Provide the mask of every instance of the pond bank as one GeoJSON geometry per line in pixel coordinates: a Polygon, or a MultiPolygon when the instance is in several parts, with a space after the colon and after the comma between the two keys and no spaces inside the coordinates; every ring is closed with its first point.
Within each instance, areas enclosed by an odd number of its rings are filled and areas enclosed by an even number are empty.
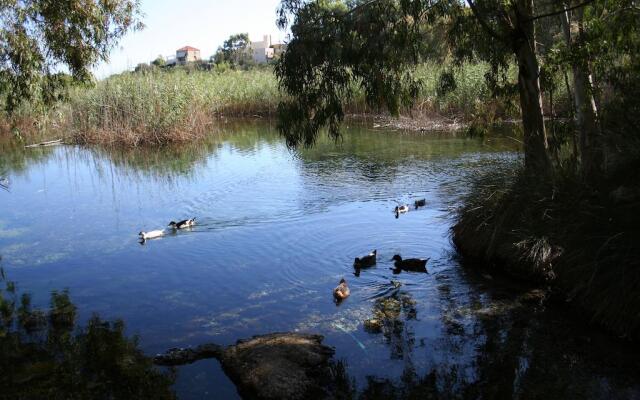
{"type": "Polygon", "coordinates": [[[452,239],[459,252],[468,259],[481,261],[480,265],[506,274],[517,279],[550,287],[555,297],[573,308],[587,320],[604,327],[617,336],[635,341],[640,340],[640,300],[637,295],[640,285],[640,270],[638,245],[640,217],[640,186],[622,174],[609,180],[608,185],[596,189],[586,187],[572,178],[561,179],[554,184],[535,184],[517,173],[501,171],[491,176],[484,176],[476,181],[457,216],[457,221],[452,230],[452,239]]]}
{"type": "MultiPolygon", "coordinates": [[[[8,136],[12,135],[21,139],[26,143],[36,143],[51,139],[61,139],[66,143],[85,145],[101,145],[123,147],[154,147],[191,142],[204,139],[209,134],[225,128],[227,125],[247,122],[258,123],[268,123],[275,126],[277,122],[273,110],[254,110],[247,114],[230,113],[208,114],[196,107],[190,116],[181,123],[160,129],[151,124],[135,127],[125,124],[114,123],[110,125],[98,127],[86,124],[79,127],[69,125],[68,121],[44,127],[29,118],[17,120],[12,124],[6,123],[0,127],[0,135],[8,136]]],[[[395,117],[385,114],[374,114],[366,112],[348,114],[344,123],[366,124],[373,129],[383,131],[400,131],[416,134],[434,132],[454,132],[468,127],[469,121],[463,114],[446,116],[435,113],[424,113],[419,111],[412,114],[395,117]]]]}

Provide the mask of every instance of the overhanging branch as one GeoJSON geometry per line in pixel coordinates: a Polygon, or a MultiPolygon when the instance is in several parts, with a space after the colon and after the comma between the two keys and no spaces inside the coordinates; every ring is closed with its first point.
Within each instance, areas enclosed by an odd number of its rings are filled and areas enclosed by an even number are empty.
{"type": "Polygon", "coordinates": [[[572,11],[586,6],[595,1],[596,0],[587,0],[579,4],[568,8],[564,8],[561,10],[556,11],[540,15],[534,16],[531,18],[526,21],[529,22],[544,18],[550,17],[562,14],[563,13],[572,11]]]}
{"type": "Polygon", "coordinates": [[[473,0],[467,0],[467,1],[474,15],[480,24],[487,33],[495,39],[503,41],[505,38],[493,29],[485,20],[481,14],[473,0]]]}

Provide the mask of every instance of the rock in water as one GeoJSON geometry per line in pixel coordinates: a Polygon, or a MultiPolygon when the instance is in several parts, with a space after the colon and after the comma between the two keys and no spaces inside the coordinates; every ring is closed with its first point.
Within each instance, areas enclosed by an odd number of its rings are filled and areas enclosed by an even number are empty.
{"type": "Polygon", "coordinates": [[[331,360],[335,349],[322,344],[323,336],[317,335],[290,333],[275,333],[238,341],[236,345],[224,348],[214,345],[205,345],[192,349],[172,349],[164,355],[157,356],[154,361],[160,365],[178,365],[206,358],[218,358],[225,372],[235,384],[241,396],[247,399],[323,399],[341,397],[336,391],[336,378],[331,360]]]}
{"type": "Polygon", "coordinates": [[[268,399],[303,399],[332,397],[327,391],[327,383],[325,379],[330,377],[330,370],[329,361],[334,353],[334,349],[322,344],[323,337],[319,335],[307,335],[291,333],[278,333],[261,336],[256,336],[251,339],[238,341],[237,345],[228,347],[223,353],[220,359],[223,369],[236,385],[240,394],[245,398],[268,399]]]}
{"type": "Polygon", "coordinates": [[[189,364],[193,363],[199,360],[210,358],[218,358],[224,349],[216,344],[205,344],[194,348],[177,348],[171,349],[164,354],[155,355],[153,362],[157,365],[164,366],[175,366],[189,364]]]}

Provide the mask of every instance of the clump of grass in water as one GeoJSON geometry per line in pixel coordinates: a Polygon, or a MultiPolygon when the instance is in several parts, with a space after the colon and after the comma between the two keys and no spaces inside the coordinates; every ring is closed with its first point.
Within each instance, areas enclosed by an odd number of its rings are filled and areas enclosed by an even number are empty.
{"type": "Polygon", "coordinates": [[[601,187],[594,188],[584,185],[578,177],[568,173],[558,174],[552,182],[541,183],[524,175],[519,166],[494,171],[475,179],[468,194],[464,198],[464,205],[457,213],[457,222],[453,229],[453,239],[462,254],[486,261],[512,275],[529,280],[549,282],[570,301],[588,314],[592,320],[620,334],[635,338],[640,338],[640,316],[637,312],[640,308],[640,247],[636,245],[640,239],[640,203],[637,199],[621,203],[612,196],[624,175],[622,171],[619,179],[613,178],[601,187]]]}

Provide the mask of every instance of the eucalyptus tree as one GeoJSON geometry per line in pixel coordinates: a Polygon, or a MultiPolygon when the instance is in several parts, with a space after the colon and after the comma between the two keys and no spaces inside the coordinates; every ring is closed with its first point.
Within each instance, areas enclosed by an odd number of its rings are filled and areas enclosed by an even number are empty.
{"type": "MultiPolygon", "coordinates": [[[[515,64],[518,70],[517,91],[519,95],[524,135],[525,168],[530,173],[547,175],[551,169],[548,140],[544,122],[542,95],[540,85],[540,64],[536,36],[536,21],[572,12],[578,13],[592,3],[634,2],[634,0],[586,0],[570,3],[527,0],[372,0],[347,1],[332,0],[281,0],[278,22],[281,28],[291,26],[291,38],[287,51],[276,66],[280,87],[291,97],[279,106],[280,129],[291,145],[312,145],[321,128],[328,127],[330,136],[338,138],[340,124],[344,117],[343,105],[353,93],[356,84],[362,88],[370,105],[387,108],[392,114],[398,114],[402,107],[410,107],[420,88],[420,82],[412,76],[413,67],[430,55],[425,44],[424,25],[446,24],[448,44],[456,61],[483,60],[491,66],[486,80],[494,90],[509,88],[509,68],[515,64]]],[[[588,80],[588,72],[573,74],[588,80]]]]}
{"type": "Polygon", "coordinates": [[[66,70],[77,81],[88,81],[91,77],[90,68],[100,61],[108,58],[110,51],[121,37],[130,30],[142,28],[139,0],[1,0],[0,5],[0,92],[5,99],[5,109],[11,113],[24,101],[51,100],[48,96],[54,88],[62,83],[60,72],[66,70]]]}
{"type": "Polygon", "coordinates": [[[551,11],[548,15],[559,14],[564,34],[564,46],[558,46],[558,53],[550,62],[560,65],[568,65],[572,71],[573,87],[572,87],[577,127],[579,132],[580,162],[582,176],[587,181],[595,181],[606,173],[608,153],[606,148],[619,147],[621,143],[611,144],[624,128],[607,135],[603,130],[601,116],[602,92],[607,89],[614,101],[627,100],[621,108],[629,110],[639,107],[637,102],[640,67],[640,3],[636,0],[562,1],[559,13],[551,11]]]}

